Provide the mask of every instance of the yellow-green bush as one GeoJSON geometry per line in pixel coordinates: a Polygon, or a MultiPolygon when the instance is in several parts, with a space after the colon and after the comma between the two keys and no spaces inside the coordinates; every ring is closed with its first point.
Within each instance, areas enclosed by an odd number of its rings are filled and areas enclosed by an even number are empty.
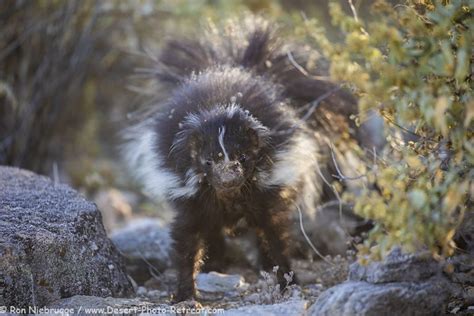
{"type": "Polygon", "coordinates": [[[323,29],[313,20],[306,21],[306,30],[310,38],[331,61],[330,73],[334,79],[348,84],[359,96],[360,120],[364,120],[364,115],[370,110],[377,110],[384,119],[388,143],[386,150],[375,157],[377,162],[365,176],[373,186],[354,199],[356,213],[375,220],[376,225],[365,244],[359,248],[362,259],[368,254],[377,259],[394,245],[401,245],[407,252],[427,248],[437,255],[450,255],[455,246],[452,240],[457,227],[467,212],[473,212],[472,198],[474,191],[474,145],[473,141],[474,107],[472,76],[474,13],[473,1],[454,0],[441,2],[427,1],[408,1],[403,5],[393,5],[383,1],[376,1],[372,7],[372,18],[370,23],[365,23],[358,18],[355,9],[350,15],[344,12],[338,2],[330,2],[330,10],[333,22],[343,32],[344,42],[335,44],[327,39],[323,29]]]}

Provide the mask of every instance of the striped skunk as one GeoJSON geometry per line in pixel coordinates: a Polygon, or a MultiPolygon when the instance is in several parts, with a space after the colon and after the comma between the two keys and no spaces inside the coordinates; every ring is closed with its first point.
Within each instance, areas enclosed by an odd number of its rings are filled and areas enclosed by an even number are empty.
{"type": "MultiPolygon", "coordinates": [[[[282,289],[287,283],[284,276],[291,271],[289,259],[289,230],[290,220],[297,208],[305,209],[312,208],[333,193],[322,185],[320,175],[331,175],[326,139],[347,132],[354,133],[352,123],[347,118],[356,111],[356,103],[350,94],[337,88],[333,83],[306,75],[295,66],[295,58],[304,63],[305,55],[297,45],[280,42],[274,26],[264,19],[252,16],[221,30],[210,29],[197,40],[190,39],[168,40],[159,54],[156,76],[161,87],[170,92],[158,102],[150,115],[125,132],[126,142],[123,148],[123,153],[132,173],[142,181],[147,191],[170,202],[176,213],[172,228],[172,235],[178,279],[176,301],[187,300],[195,295],[194,276],[200,270],[201,258],[206,258],[205,270],[220,270],[223,264],[224,230],[244,221],[256,231],[263,270],[269,270],[278,265],[277,276],[282,289]],[[326,96],[314,113],[308,113],[310,102],[326,96]]],[[[317,71],[327,72],[326,66],[321,62],[317,71]]]]}

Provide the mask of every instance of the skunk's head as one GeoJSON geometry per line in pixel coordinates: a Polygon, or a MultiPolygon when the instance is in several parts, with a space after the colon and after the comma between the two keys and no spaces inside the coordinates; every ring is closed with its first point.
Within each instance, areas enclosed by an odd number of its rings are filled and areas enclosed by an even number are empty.
{"type": "Polygon", "coordinates": [[[236,104],[225,106],[220,106],[211,110],[205,110],[195,113],[188,114],[180,124],[180,132],[176,135],[170,152],[178,158],[191,163],[193,173],[199,175],[199,182],[212,186],[218,195],[224,195],[238,191],[248,181],[255,179],[255,169],[261,152],[265,147],[269,138],[269,130],[248,112],[236,104]]]}

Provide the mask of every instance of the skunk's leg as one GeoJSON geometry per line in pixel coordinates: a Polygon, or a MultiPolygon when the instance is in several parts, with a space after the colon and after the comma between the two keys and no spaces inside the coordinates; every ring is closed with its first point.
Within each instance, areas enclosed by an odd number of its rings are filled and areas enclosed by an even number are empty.
{"type": "Polygon", "coordinates": [[[200,252],[201,241],[200,232],[197,226],[193,220],[184,216],[176,218],[172,228],[171,236],[174,242],[174,259],[177,270],[177,291],[174,301],[178,302],[190,299],[195,297],[195,278],[200,266],[200,252]]]}
{"type": "Polygon", "coordinates": [[[290,221],[287,212],[276,212],[272,214],[271,210],[260,225],[261,229],[257,230],[259,240],[259,244],[263,246],[263,251],[262,256],[264,266],[278,266],[277,275],[278,281],[282,290],[286,287],[287,284],[293,284],[297,283],[296,277],[293,272],[293,279],[289,282],[285,279],[284,275],[289,274],[291,270],[289,258],[289,250],[288,246],[289,238],[289,225],[290,221]]]}
{"type": "Polygon", "coordinates": [[[226,244],[223,233],[221,228],[213,229],[205,234],[204,239],[206,250],[206,259],[203,266],[202,271],[207,272],[214,271],[218,272],[222,272],[225,267],[226,244]]]}
{"type": "Polygon", "coordinates": [[[267,271],[272,271],[273,267],[277,265],[273,259],[270,255],[268,242],[266,240],[263,230],[259,229],[258,228],[256,232],[257,238],[257,243],[259,252],[258,255],[258,264],[261,268],[262,270],[267,271]]]}

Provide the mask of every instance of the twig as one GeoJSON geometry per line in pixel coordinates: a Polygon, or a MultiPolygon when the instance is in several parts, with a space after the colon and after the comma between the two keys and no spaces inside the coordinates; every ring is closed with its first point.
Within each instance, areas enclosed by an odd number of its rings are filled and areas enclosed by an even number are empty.
{"type": "Polygon", "coordinates": [[[0,82],[0,96],[5,96],[5,98],[10,102],[6,102],[11,106],[12,113],[18,110],[18,101],[11,87],[8,83],[1,81],[0,82]]]}
{"type": "Polygon", "coordinates": [[[367,176],[368,175],[364,174],[358,176],[350,177],[343,175],[343,174],[340,169],[335,156],[333,146],[331,142],[328,142],[330,149],[332,160],[338,174],[336,175],[331,175],[341,181],[342,180],[358,180],[367,176]]]}
{"type": "Polygon", "coordinates": [[[305,76],[316,80],[322,80],[326,81],[330,80],[330,77],[326,76],[317,76],[309,74],[309,73],[304,67],[297,63],[297,61],[295,60],[291,51],[288,51],[287,53],[288,59],[293,66],[305,76]]]}
{"type": "Polygon", "coordinates": [[[330,184],[328,180],[323,175],[318,163],[316,163],[316,169],[319,175],[322,179],[324,183],[330,187],[334,194],[338,202],[339,213],[339,217],[341,222],[343,226],[343,229],[346,235],[349,236],[351,235],[347,232],[347,231],[344,226],[343,216],[343,209],[342,207],[343,203],[338,191],[336,190],[332,184],[330,184]]]}
{"type": "Polygon", "coordinates": [[[377,147],[373,146],[373,171],[377,170],[377,155],[376,148],[377,147]]]}
{"type": "Polygon", "coordinates": [[[324,100],[329,97],[334,93],[342,89],[342,87],[341,86],[337,86],[320,96],[315,100],[310,103],[309,103],[302,108],[304,108],[308,106],[310,106],[309,110],[306,113],[302,118],[302,121],[306,121],[313,113],[323,100],[324,100]]]}
{"type": "Polygon", "coordinates": [[[358,15],[352,0],[348,0],[349,5],[353,14],[354,18],[357,22],[359,22],[358,15]]]}
{"type": "MultiPolygon", "coordinates": [[[[147,260],[140,249],[137,249],[138,253],[140,257],[145,263],[148,267],[148,270],[149,272],[155,280],[158,280],[163,279],[163,273],[162,273],[151,263],[147,260]]],[[[123,257],[133,259],[133,257],[126,254],[123,251],[119,250],[118,249],[119,252],[123,257]]],[[[166,281],[166,286],[169,293],[169,285],[166,281]]]]}
{"type": "MultiPolygon", "coordinates": [[[[337,201],[330,201],[328,202],[327,202],[323,204],[318,206],[317,209],[318,211],[328,207],[331,207],[339,204],[339,202],[337,201]]],[[[353,204],[347,203],[343,203],[346,205],[350,207],[353,207],[353,204]]]]}
{"type": "Polygon", "coordinates": [[[437,143],[439,142],[425,136],[420,135],[413,131],[409,130],[409,129],[402,126],[397,123],[385,114],[386,113],[381,112],[381,114],[388,122],[406,132],[423,140],[428,141],[435,143],[437,143]]]}
{"type": "Polygon", "coordinates": [[[288,51],[287,54],[289,60],[296,69],[300,71],[303,75],[308,76],[306,77],[310,76],[308,72],[302,66],[297,63],[292,54],[291,51],[288,51]]]}
{"type": "MultiPolygon", "coordinates": [[[[360,23],[357,12],[352,0],[348,0],[349,5],[353,14],[354,18],[356,21],[356,22],[360,23]]],[[[360,29],[363,34],[368,36],[368,34],[362,26],[360,26],[360,29]]]]}
{"type": "Polygon", "coordinates": [[[138,253],[139,253],[140,257],[148,266],[150,272],[155,279],[160,279],[152,272],[154,272],[159,275],[162,275],[162,273],[152,264],[146,259],[141,251],[142,250],[137,249],[138,253]]]}
{"type": "Polygon", "coordinates": [[[306,233],[303,225],[303,221],[302,217],[303,217],[301,210],[297,204],[295,204],[299,214],[299,219],[300,229],[304,236],[307,242],[313,250],[322,260],[331,265],[335,265],[324,257],[317,249],[314,245],[309,238],[306,233]]]}
{"type": "MultiPolygon", "coordinates": [[[[329,97],[334,93],[341,89],[343,87],[337,86],[318,97],[317,99],[309,103],[308,103],[299,109],[298,108],[297,112],[301,112],[307,108],[309,107],[308,111],[305,114],[301,119],[302,122],[306,121],[314,112],[323,100],[324,100],[329,97]]],[[[279,135],[292,133],[298,126],[299,125],[294,125],[291,127],[285,130],[278,130],[278,129],[281,125],[282,124],[278,124],[275,128],[272,129],[271,133],[274,134],[279,135]]]]}

